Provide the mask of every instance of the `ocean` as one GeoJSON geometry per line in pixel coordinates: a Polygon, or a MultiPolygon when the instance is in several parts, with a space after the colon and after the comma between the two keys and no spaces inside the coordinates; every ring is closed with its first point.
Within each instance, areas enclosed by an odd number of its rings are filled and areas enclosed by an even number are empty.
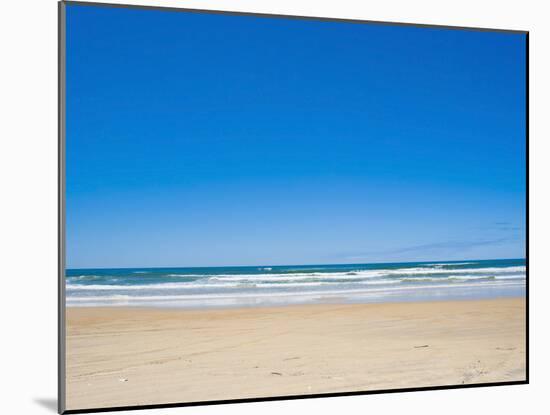
{"type": "Polygon", "coordinates": [[[67,269],[66,274],[66,306],[143,306],[198,308],[196,307],[266,306],[315,303],[365,303],[369,302],[479,299],[525,295],[526,283],[526,265],[524,259],[504,259],[500,260],[478,260],[368,264],[345,264],[323,265],[222,267],[181,268],[67,269]]]}

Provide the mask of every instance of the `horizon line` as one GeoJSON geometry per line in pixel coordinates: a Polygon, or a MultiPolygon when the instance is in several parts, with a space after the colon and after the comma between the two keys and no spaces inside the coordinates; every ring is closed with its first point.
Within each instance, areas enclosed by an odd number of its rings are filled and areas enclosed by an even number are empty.
{"type": "Polygon", "coordinates": [[[109,267],[66,267],[64,271],[73,270],[98,270],[121,269],[163,269],[186,268],[246,268],[279,267],[291,267],[314,266],[345,265],[377,265],[392,264],[427,263],[458,263],[467,261],[471,262],[515,260],[521,260],[526,261],[527,257],[522,257],[520,258],[500,258],[478,259],[443,260],[406,261],[384,262],[375,262],[325,263],[292,264],[272,264],[250,265],[227,265],[205,266],[155,266],[109,267]]]}

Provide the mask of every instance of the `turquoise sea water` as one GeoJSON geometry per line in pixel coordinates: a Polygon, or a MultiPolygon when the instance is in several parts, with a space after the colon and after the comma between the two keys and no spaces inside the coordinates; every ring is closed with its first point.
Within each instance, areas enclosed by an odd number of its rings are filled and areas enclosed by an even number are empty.
{"type": "Polygon", "coordinates": [[[66,274],[67,306],[141,306],[196,307],[259,306],[314,303],[340,303],[439,300],[470,298],[490,298],[510,296],[525,296],[526,266],[524,259],[508,259],[504,260],[477,260],[372,264],[347,264],[325,265],[178,268],[73,269],[67,269],[66,274]]]}

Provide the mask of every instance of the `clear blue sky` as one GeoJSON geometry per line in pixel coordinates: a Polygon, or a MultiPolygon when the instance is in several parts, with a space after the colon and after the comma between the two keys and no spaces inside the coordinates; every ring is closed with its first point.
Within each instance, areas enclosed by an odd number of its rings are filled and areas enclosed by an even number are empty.
{"type": "Polygon", "coordinates": [[[525,35],[513,34],[190,13],[68,5],[67,14],[67,267],[134,267],[341,263],[509,258],[525,256],[525,35]]]}

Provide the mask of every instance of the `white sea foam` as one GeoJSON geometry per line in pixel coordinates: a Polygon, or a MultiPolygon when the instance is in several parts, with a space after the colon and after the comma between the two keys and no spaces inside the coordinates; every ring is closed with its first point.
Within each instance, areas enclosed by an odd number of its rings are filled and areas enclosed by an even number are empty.
{"type": "Polygon", "coordinates": [[[519,275],[511,275],[495,276],[495,279],[499,280],[503,280],[520,279],[526,279],[526,274],[521,274],[519,275]]]}
{"type": "MultiPolygon", "coordinates": [[[[475,288],[480,287],[478,283],[459,284],[400,286],[364,289],[313,291],[264,292],[262,293],[245,293],[247,292],[233,293],[186,294],[172,295],[150,295],[140,296],[120,295],[98,296],[69,296],[66,300],[70,303],[110,302],[122,300],[140,302],[149,301],[153,302],[160,301],[194,301],[220,299],[259,298],[284,297],[313,297],[337,295],[338,296],[349,296],[379,294],[389,294],[399,292],[430,290],[439,290],[443,288],[475,288]]],[[[525,284],[515,281],[503,281],[499,283],[491,283],[491,285],[502,287],[520,287],[525,284]]]]}
{"type": "Polygon", "coordinates": [[[381,277],[387,274],[387,273],[381,270],[371,271],[357,271],[326,273],[316,273],[274,274],[221,274],[209,276],[211,280],[226,281],[294,281],[312,279],[360,279],[381,277]]]}
{"type": "Polygon", "coordinates": [[[161,284],[126,285],[122,285],[106,284],[102,285],[96,284],[83,285],[69,284],[66,286],[67,290],[74,290],[78,291],[87,290],[168,290],[181,289],[204,288],[212,288],[213,286],[223,288],[240,287],[244,284],[230,283],[220,284],[214,285],[210,284],[178,283],[163,283],[161,284]]]}
{"type": "Polygon", "coordinates": [[[511,266],[509,267],[503,267],[501,268],[497,267],[477,268],[455,269],[437,269],[420,267],[405,269],[389,270],[387,274],[393,275],[400,274],[404,275],[421,274],[458,274],[467,272],[470,273],[494,273],[498,274],[503,273],[510,273],[525,272],[526,269],[525,266],[511,266]]]}
{"type": "Polygon", "coordinates": [[[95,280],[103,278],[103,277],[96,275],[80,275],[76,276],[67,276],[66,278],[70,280],[95,280]]]}
{"type": "Polygon", "coordinates": [[[525,271],[525,267],[519,266],[518,267],[496,268],[485,268],[454,270],[437,270],[425,268],[416,268],[389,270],[374,270],[328,273],[293,274],[223,274],[215,276],[199,278],[189,282],[172,282],[131,285],[111,284],[118,279],[110,279],[108,284],[84,284],[68,283],[66,287],[69,294],[75,291],[112,291],[161,290],[182,290],[195,289],[218,290],[240,288],[283,288],[329,285],[347,285],[351,287],[357,285],[375,285],[394,284],[420,281],[441,283],[445,281],[494,280],[525,280],[525,274],[517,274],[525,271]]]}
{"type": "MultiPolygon", "coordinates": [[[[326,294],[351,294],[361,292],[381,292],[399,290],[414,290],[431,289],[477,287],[481,285],[489,285],[498,287],[505,286],[523,286],[524,282],[511,280],[496,282],[495,280],[476,283],[452,284],[452,283],[433,285],[434,284],[425,285],[404,285],[376,288],[334,289],[310,291],[275,291],[253,292],[211,292],[199,294],[157,295],[138,295],[134,296],[126,295],[92,296],[83,296],[69,295],[67,300],[84,301],[87,299],[94,299],[122,297],[145,299],[150,298],[164,298],[168,299],[189,298],[203,299],[208,298],[228,298],[274,296],[293,296],[326,294]]],[[[339,284],[331,283],[313,283],[307,286],[318,286],[322,285],[327,286],[337,287],[339,284]]],[[[371,282],[364,285],[369,285],[373,282],[371,282]]],[[[387,284],[388,280],[383,282],[387,284]]]]}
{"type": "Polygon", "coordinates": [[[167,274],[168,277],[179,277],[184,278],[203,277],[206,275],[200,274],[167,274]]]}
{"type": "Polygon", "coordinates": [[[274,304],[291,304],[324,301],[364,302],[377,301],[408,301],[412,298],[422,299],[431,298],[478,298],[479,294],[489,297],[497,295],[523,295],[525,290],[526,266],[484,267],[475,262],[450,263],[429,263],[390,269],[363,269],[352,266],[340,268],[281,268],[261,267],[253,269],[251,274],[244,271],[233,273],[220,269],[221,273],[202,274],[180,272],[141,276],[151,272],[142,270],[133,271],[134,276],[118,275],[81,275],[67,276],[67,305],[72,306],[159,306],[180,307],[231,306],[274,304]]]}
{"type": "Polygon", "coordinates": [[[279,274],[221,274],[209,276],[211,280],[226,281],[264,281],[268,282],[283,281],[294,281],[316,279],[340,279],[359,280],[367,278],[375,278],[388,276],[427,275],[447,274],[476,273],[490,273],[495,274],[525,272],[525,266],[516,266],[499,268],[495,267],[485,268],[447,269],[438,269],[422,267],[408,268],[402,268],[391,270],[366,270],[342,272],[279,274]]]}
{"type": "MultiPolygon", "coordinates": [[[[242,281],[244,282],[226,283],[174,283],[154,284],[132,285],[100,285],[96,284],[82,285],[67,285],[67,291],[127,291],[140,291],[147,290],[151,291],[162,290],[197,289],[206,289],[245,288],[280,288],[297,287],[320,286],[327,285],[338,286],[342,285],[342,282],[336,281],[318,281],[273,283],[260,281],[250,282],[242,281]]],[[[378,280],[363,281],[353,284],[355,285],[397,284],[401,281],[397,279],[391,280],[384,279],[378,280]]]]}
{"type": "MultiPolygon", "coordinates": [[[[430,281],[434,282],[451,281],[455,281],[453,280],[459,281],[480,280],[484,280],[495,279],[495,276],[491,275],[452,275],[454,276],[442,277],[406,277],[398,279],[405,282],[410,281],[430,281]]],[[[510,276],[510,279],[517,279],[519,276],[510,276]]]]}
{"type": "Polygon", "coordinates": [[[391,269],[359,270],[342,271],[336,272],[306,272],[284,273],[243,274],[211,274],[207,275],[191,274],[169,274],[170,277],[206,277],[215,278],[221,280],[259,279],[269,278],[290,279],[299,279],[315,277],[336,278],[372,278],[390,275],[432,274],[443,274],[462,273],[466,272],[473,273],[504,273],[525,272],[525,266],[511,266],[509,267],[466,268],[460,269],[436,269],[428,267],[418,267],[391,269]]]}

